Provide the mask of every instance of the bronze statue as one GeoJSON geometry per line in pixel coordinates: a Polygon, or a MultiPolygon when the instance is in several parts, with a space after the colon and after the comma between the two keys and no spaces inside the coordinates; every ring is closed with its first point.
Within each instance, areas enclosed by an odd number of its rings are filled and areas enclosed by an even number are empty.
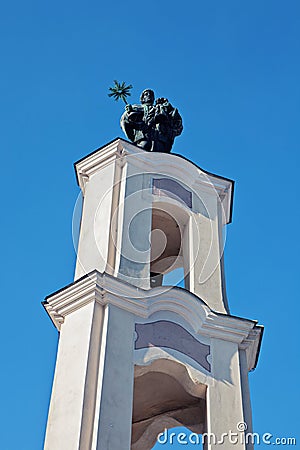
{"type": "Polygon", "coordinates": [[[158,98],[154,104],[155,99],[153,90],[149,89],[145,89],[140,96],[141,105],[133,104],[135,105],[126,104],[124,113],[121,118],[121,127],[128,138],[138,146],[148,151],[170,153],[175,137],[180,135],[183,129],[181,117],[177,109],[172,106],[166,98],[158,98]]]}

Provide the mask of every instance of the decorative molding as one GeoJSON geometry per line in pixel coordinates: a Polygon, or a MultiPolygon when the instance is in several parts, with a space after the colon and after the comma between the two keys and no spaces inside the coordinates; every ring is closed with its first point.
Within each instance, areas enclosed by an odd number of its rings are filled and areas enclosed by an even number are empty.
{"type": "Polygon", "coordinates": [[[260,346],[263,333],[263,327],[258,325],[257,325],[250,331],[248,337],[240,344],[240,348],[246,351],[246,354],[248,366],[248,370],[254,370],[256,366],[260,349],[260,346]]]}
{"type": "Polygon", "coordinates": [[[175,154],[149,152],[145,151],[130,143],[118,138],[87,156],[74,164],[79,185],[84,195],[86,184],[91,176],[109,164],[118,162],[124,164],[129,161],[136,167],[146,173],[151,173],[175,179],[194,190],[196,194],[202,192],[211,193],[218,196],[223,207],[224,211],[224,219],[225,223],[229,223],[231,219],[231,207],[234,181],[213,174],[207,173],[188,160],[175,154]]]}
{"type": "Polygon", "coordinates": [[[249,370],[254,369],[259,347],[259,343],[262,332],[262,327],[258,326],[256,321],[249,320],[212,311],[201,299],[190,292],[181,288],[158,287],[150,290],[143,290],[105,273],[102,274],[95,270],[70,285],[47,297],[43,303],[47,312],[57,329],[60,330],[66,316],[83,307],[89,303],[95,301],[102,305],[111,304],[127,311],[138,317],[147,318],[156,312],[163,311],[169,311],[179,315],[191,326],[195,333],[212,338],[216,338],[237,343],[240,347],[246,350],[248,360],[249,370]]]}
{"type": "Polygon", "coordinates": [[[84,195],[85,191],[86,183],[88,182],[91,176],[108,165],[113,163],[117,160],[122,158],[124,151],[118,140],[110,143],[83,159],[74,164],[75,168],[79,185],[84,195]]]}

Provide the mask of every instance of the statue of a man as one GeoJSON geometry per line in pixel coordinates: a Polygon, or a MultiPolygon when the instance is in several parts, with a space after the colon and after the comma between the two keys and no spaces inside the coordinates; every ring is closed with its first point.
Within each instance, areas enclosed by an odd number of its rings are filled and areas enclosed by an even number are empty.
{"type": "Polygon", "coordinates": [[[138,146],[148,151],[161,152],[170,153],[175,137],[181,134],[183,129],[181,117],[177,109],[172,106],[166,98],[158,98],[154,104],[155,99],[153,90],[147,89],[142,92],[140,97],[141,105],[126,105],[125,110],[121,118],[121,127],[128,138],[138,146]]]}

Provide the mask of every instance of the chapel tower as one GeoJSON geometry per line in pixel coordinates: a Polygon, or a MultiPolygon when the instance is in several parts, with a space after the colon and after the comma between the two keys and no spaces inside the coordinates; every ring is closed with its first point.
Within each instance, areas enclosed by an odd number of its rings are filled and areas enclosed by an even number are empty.
{"type": "MultiPolygon", "coordinates": [[[[204,171],[187,159],[175,154],[146,151],[133,144],[118,138],[75,163],[76,176],[83,196],[82,213],[74,282],[46,298],[44,306],[60,335],[44,450],[150,450],[155,443],[158,433],[183,424],[193,432],[213,434],[218,437],[230,430],[243,434],[244,430],[237,429],[238,424],[247,423],[247,432],[252,431],[248,373],[256,366],[263,329],[254,321],[230,315],[226,295],[223,261],[224,229],[231,220],[233,188],[233,181],[204,171]],[[166,286],[163,277],[181,267],[183,287],[166,286]]],[[[234,448],[252,450],[253,446],[241,438],[234,448]]],[[[217,450],[221,446],[212,440],[205,445],[208,450],[217,450]]],[[[226,439],[221,448],[228,450],[233,448],[226,439]]]]}

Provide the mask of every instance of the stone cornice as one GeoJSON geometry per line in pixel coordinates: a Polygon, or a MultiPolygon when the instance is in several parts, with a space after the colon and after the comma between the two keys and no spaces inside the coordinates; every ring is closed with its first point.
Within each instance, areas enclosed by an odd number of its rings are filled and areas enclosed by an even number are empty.
{"type": "Polygon", "coordinates": [[[113,163],[117,159],[121,157],[123,151],[121,146],[119,140],[114,140],[86,157],[80,160],[74,164],[75,169],[78,183],[83,193],[85,192],[85,187],[87,182],[91,176],[99,170],[107,165],[113,163]]]}
{"type": "Polygon", "coordinates": [[[224,209],[226,223],[231,221],[231,209],[234,181],[206,172],[187,159],[179,155],[162,153],[147,152],[130,143],[119,138],[117,138],[74,164],[76,172],[78,183],[84,195],[86,184],[92,175],[107,165],[112,163],[118,161],[124,164],[129,157],[134,165],[146,173],[153,173],[164,174],[174,178],[197,192],[210,192],[215,191],[220,198],[224,209]]]}
{"type": "Polygon", "coordinates": [[[241,349],[246,350],[249,371],[255,367],[262,332],[262,328],[254,321],[224,314],[214,312],[199,298],[184,289],[173,287],[159,287],[149,290],[143,290],[107,274],[102,274],[95,270],[68,286],[47,297],[43,303],[47,313],[59,331],[66,316],[81,308],[91,302],[97,302],[102,305],[112,304],[131,313],[137,317],[146,318],[150,317],[153,313],[161,311],[169,311],[179,315],[194,329],[195,333],[207,336],[207,337],[221,339],[237,343],[241,349]]]}

